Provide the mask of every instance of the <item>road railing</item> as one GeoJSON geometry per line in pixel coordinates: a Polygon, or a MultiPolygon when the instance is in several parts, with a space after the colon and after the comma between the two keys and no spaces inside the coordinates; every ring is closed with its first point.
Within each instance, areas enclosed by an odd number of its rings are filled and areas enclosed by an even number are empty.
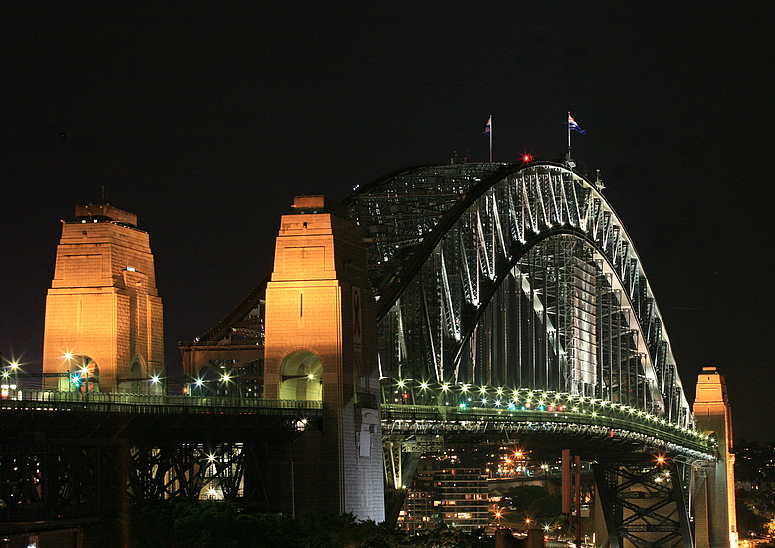
{"type": "Polygon", "coordinates": [[[289,415],[300,412],[305,412],[317,415],[322,414],[322,402],[301,400],[275,400],[255,398],[241,398],[217,396],[175,396],[123,393],[73,392],[40,390],[22,390],[8,398],[0,400],[0,409],[13,410],[145,413],[159,414],[194,413],[234,413],[270,415],[274,414],[289,415]]]}

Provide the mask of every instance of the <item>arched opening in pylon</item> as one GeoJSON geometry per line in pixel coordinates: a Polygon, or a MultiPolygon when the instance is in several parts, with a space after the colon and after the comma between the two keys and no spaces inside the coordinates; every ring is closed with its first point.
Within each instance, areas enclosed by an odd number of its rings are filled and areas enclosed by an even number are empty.
{"type": "Polygon", "coordinates": [[[84,355],[72,355],[68,354],[63,361],[63,373],[67,373],[67,376],[60,378],[59,386],[59,390],[63,391],[84,392],[100,392],[99,381],[100,373],[98,365],[91,357],[84,355]]]}
{"type": "Polygon", "coordinates": [[[121,392],[138,394],[147,392],[145,384],[143,380],[143,365],[138,356],[136,356],[132,361],[129,371],[129,378],[122,378],[118,379],[118,391],[121,392]]]}
{"type": "Polygon", "coordinates": [[[288,357],[284,362],[282,368],[282,375],[279,394],[280,399],[314,401],[322,401],[322,377],[323,367],[320,358],[310,351],[298,351],[288,357]]]}

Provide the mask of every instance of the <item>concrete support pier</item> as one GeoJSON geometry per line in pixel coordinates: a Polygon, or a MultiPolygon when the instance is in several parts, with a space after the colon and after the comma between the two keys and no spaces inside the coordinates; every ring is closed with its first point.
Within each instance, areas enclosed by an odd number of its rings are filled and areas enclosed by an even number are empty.
{"type": "Polygon", "coordinates": [[[384,521],[384,499],[377,357],[376,306],[368,278],[366,254],[358,227],[345,219],[343,207],[321,196],[296,197],[293,206],[296,214],[283,216],[276,246],[274,270],[266,291],[266,311],[264,397],[269,399],[322,400],[324,412],[322,433],[306,432],[287,448],[287,477],[279,479],[286,485],[280,491],[292,493],[283,503],[284,512],[353,513],[357,518],[384,521]]]}
{"type": "Polygon", "coordinates": [[[698,430],[714,435],[718,441],[718,454],[719,460],[714,468],[704,477],[696,478],[701,482],[695,501],[695,539],[697,548],[724,548],[737,545],[737,536],[734,482],[734,455],[731,451],[733,440],[731,414],[724,377],[717,372],[715,367],[704,367],[698,379],[693,413],[698,430]]]}

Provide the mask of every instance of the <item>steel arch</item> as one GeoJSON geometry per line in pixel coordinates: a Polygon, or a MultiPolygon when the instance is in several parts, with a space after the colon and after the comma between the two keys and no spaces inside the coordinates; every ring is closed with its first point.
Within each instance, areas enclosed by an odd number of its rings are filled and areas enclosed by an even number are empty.
{"type": "Polygon", "coordinates": [[[554,391],[622,403],[662,417],[683,427],[691,426],[692,419],[662,318],[635,248],[620,219],[593,182],[560,164],[544,162],[527,164],[459,164],[403,169],[356,190],[346,201],[349,217],[361,226],[368,253],[371,279],[378,299],[382,374],[395,379],[412,378],[429,382],[504,386],[554,391]]]}

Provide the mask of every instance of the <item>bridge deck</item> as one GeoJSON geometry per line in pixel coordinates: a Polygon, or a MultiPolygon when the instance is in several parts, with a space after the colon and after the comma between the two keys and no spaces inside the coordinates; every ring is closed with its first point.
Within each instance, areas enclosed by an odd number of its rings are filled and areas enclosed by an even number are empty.
{"type": "MultiPolygon", "coordinates": [[[[322,401],[272,400],[253,398],[142,395],[136,394],[59,392],[36,390],[26,390],[16,398],[0,400],[0,436],[15,438],[21,433],[23,438],[128,438],[187,439],[203,436],[230,439],[244,437],[248,432],[278,435],[282,432],[291,433],[313,427],[322,417],[322,401]]],[[[611,408],[598,407],[596,411],[553,411],[422,405],[382,404],[383,434],[387,437],[442,434],[450,439],[475,435],[488,436],[498,433],[527,435],[539,433],[594,438],[621,445],[637,444],[652,447],[662,447],[697,460],[715,460],[715,441],[692,430],[658,423],[648,416],[634,415],[611,408]]]]}
{"type": "Polygon", "coordinates": [[[692,460],[713,461],[717,458],[715,439],[700,435],[694,430],[667,427],[638,415],[627,417],[610,409],[608,414],[601,412],[586,412],[477,408],[467,408],[444,406],[385,404],[382,408],[383,435],[402,437],[409,435],[444,435],[446,439],[511,435],[528,436],[532,435],[553,436],[567,444],[573,438],[595,439],[607,442],[609,446],[662,448],[671,453],[681,455],[692,460]]]}
{"type": "Polygon", "coordinates": [[[0,400],[0,434],[6,440],[50,442],[56,439],[137,439],[170,441],[175,440],[207,439],[235,440],[249,436],[259,440],[262,435],[290,435],[314,426],[322,417],[322,401],[274,400],[220,397],[164,396],[111,393],[89,393],[24,390],[17,398],[0,400]]]}

